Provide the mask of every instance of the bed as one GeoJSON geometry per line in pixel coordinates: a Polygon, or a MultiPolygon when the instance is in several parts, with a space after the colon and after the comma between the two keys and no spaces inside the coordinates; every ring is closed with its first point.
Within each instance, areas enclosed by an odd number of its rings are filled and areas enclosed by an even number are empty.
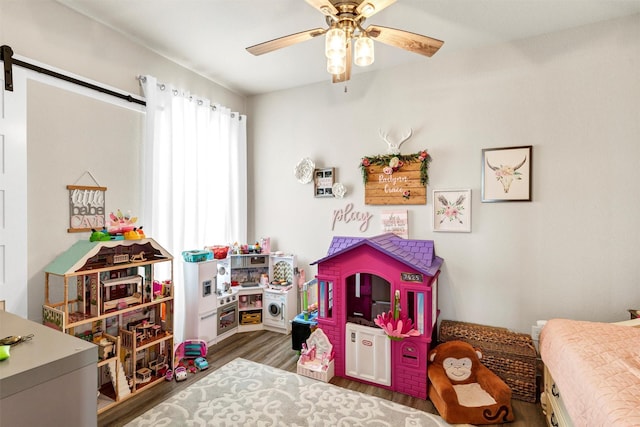
{"type": "Polygon", "coordinates": [[[617,323],[604,323],[559,319],[552,319],[543,327],[540,338],[540,354],[545,367],[544,389],[540,399],[550,426],[568,426],[640,426],[640,319],[617,323]]]}

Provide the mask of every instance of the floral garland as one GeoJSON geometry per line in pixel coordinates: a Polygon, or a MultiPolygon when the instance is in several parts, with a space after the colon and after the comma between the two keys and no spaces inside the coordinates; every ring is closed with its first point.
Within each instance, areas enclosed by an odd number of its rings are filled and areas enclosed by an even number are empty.
{"type": "Polygon", "coordinates": [[[360,165],[363,181],[366,185],[368,179],[367,168],[372,165],[379,166],[383,166],[383,173],[390,175],[394,172],[399,170],[406,164],[417,162],[421,162],[420,169],[420,180],[421,184],[426,186],[429,180],[428,173],[428,168],[431,161],[431,157],[426,150],[417,153],[408,155],[394,154],[371,156],[366,156],[361,159],[360,165]]]}

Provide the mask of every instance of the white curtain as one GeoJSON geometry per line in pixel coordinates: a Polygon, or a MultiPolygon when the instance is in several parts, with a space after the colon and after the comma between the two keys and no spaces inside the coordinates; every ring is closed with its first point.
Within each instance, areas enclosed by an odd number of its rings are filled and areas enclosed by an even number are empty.
{"type": "Polygon", "coordinates": [[[142,152],[143,202],[141,216],[146,236],[153,238],[174,255],[174,283],[175,287],[174,326],[175,343],[180,343],[183,339],[185,306],[183,284],[182,251],[200,249],[205,246],[247,241],[246,117],[184,91],[163,83],[158,83],[156,78],[147,75],[139,77],[147,103],[145,138],[142,152]]]}

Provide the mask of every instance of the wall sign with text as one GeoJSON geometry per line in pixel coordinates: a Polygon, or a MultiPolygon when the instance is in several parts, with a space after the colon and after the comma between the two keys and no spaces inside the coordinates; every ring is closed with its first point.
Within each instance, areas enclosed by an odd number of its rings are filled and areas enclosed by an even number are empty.
{"type": "Polygon", "coordinates": [[[363,157],[360,165],[365,188],[365,204],[376,205],[413,205],[426,204],[427,200],[426,193],[426,187],[428,183],[428,167],[432,157],[424,150],[418,153],[409,155],[393,154],[363,157]]]}
{"type": "Polygon", "coordinates": [[[69,208],[70,216],[68,232],[85,232],[94,229],[98,230],[104,228],[106,224],[105,219],[105,197],[106,187],[96,187],[86,186],[68,185],[69,195],[69,208]]]}

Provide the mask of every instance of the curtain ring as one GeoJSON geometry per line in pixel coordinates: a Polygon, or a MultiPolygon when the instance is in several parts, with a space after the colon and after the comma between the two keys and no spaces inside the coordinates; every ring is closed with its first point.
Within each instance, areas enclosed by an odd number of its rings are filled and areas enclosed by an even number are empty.
{"type": "Polygon", "coordinates": [[[174,89],[173,91],[173,95],[176,96],[178,96],[179,93],[177,89],[174,89]]]}
{"type": "Polygon", "coordinates": [[[159,86],[160,90],[164,91],[166,88],[165,84],[160,84],[159,86]]]}
{"type": "Polygon", "coordinates": [[[197,101],[198,105],[201,105],[199,106],[203,105],[203,99],[202,101],[201,99],[197,101]]]}

